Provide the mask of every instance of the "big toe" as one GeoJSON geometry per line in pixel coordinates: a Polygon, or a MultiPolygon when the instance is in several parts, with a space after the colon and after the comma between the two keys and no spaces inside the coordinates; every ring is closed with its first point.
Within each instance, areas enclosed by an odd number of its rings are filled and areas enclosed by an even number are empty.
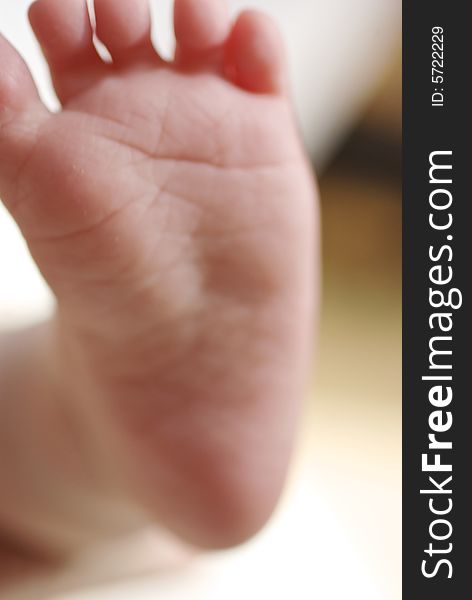
{"type": "Polygon", "coordinates": [[[273,94],[285,92],[287,84],[287,68],[283,40],[277,27],[270,17],[258,11],[250,10],[243,12],[236,21],[228,40],[226,51],[226,73],[234,83],[251,92],[273,94]]]}

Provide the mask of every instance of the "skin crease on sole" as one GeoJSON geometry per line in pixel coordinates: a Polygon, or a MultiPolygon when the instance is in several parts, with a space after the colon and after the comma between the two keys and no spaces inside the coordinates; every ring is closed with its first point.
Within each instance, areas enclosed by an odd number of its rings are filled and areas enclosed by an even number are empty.
{"type": "Polygon", "coordinates": [[[55,318],[34,332],[25,332],[0,361],[14,365],[0,384],[0,410],[18,423],[34,412],[20,436],[0,425],[0,442],[18,459],[15,467],[0,463],[0,490],[8,484],[11,494],[0,493],[0,520],[45,546],[72,547],[101,529],[112,532],[131,525],[132,520],[113,516],[112,505],[153,519],[191,543],[212,549],[237,545],[255,534],[270,517],[283,488],[299,415],[300,400],[310,359],[316,289],[318,231],[315,186],[292,113],[283,44],[275,24],[261,12],[245,11],[233,20],[223,0],[175,0],[176,55],[173,63],[164,62],[152,47],[150,14],[147,0],[95,0],[96,33],[111,54],[112,64],[102,62],[94,47],[92,27],[85,0],[37,0],[28,11],[31,24],[48,64],[62,111],[52,116],[42,104],[26,66],[10,42],[0,36],[0,196],[18,224],[41,271],[58,300],[55,318]],[[14,373],[29,364],[28,382],[14,373]]]}

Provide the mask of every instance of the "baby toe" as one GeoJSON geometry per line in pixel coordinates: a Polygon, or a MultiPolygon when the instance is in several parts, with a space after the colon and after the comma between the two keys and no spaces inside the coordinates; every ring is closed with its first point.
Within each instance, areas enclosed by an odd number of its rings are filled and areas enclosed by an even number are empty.
{"type": "Polygon", "coordinates": [[[151,18],[148,0],[108,0],[95,0],[95,9],[97,36],[109,51],[115,63],[120,63],[143,59],[156,59],[157,55],[153,47],[151,39],[151,18]]]}
{"type": "Polygon", "coordinates": [[[43,120],[49,118],[49,113],[41,102],[36,88],[27,66],[19,54],[9,42],[0,33],[0,181],[0,195],[7,206],[11,211],[13,197],[8,193],[18,187],[15,181],[18,170],[24,163],[34,146],[36,133],[43,120]]]}
{"type": "Polygon", "coordinates": [[[93,38],[93,32],[87,6],[86,0],[38,0],[31,5],[29,12],[30,23],[46,58],[59,99],[64,102],[87,86],[88,82],[87,74],[101,70],[104,66],[94,47],[93,38]]]}
{"type": "Polygon", "coordinates": [[[19,54],[9,42],[0,34],[0,62],[1,66],[0,73],[0,124],[3,116],[8,111],[20,112],[26,109],[33,103],[39,103],[39,99],[37,91],[29,71],[25,63],[19,54]]]}
{"type": "Polygon", "coordinates": [[[208,63],[223,46],[229,34],[231,26],[231,19],[228,7],[224,0],[175,0],[174,13],[174,25],[176,40],[176,60],[179,64],[196,66],[208,63]]]}

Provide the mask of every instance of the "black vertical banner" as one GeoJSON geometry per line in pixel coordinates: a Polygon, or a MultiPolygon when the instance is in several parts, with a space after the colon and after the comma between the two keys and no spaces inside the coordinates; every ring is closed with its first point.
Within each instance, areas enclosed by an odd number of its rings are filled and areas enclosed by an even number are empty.
{"type": "Polygon", "coordinates": [[[404,166],[404,234],[403,396],[403,598],[407,600],[463,599],[471,597],[472,563],[472,355],[471,298],[472,258],[472,192],[471,89],[472,29],[469,2],[437,0],[420,1],[405,0],[403,4],[404,166]]]}

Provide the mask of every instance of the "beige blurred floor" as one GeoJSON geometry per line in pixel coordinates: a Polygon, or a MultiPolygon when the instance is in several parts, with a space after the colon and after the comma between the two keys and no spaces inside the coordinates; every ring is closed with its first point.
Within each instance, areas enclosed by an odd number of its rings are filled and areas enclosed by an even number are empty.
{"type": "Polygon", "coordinates": [[[317,374],[310,414],[310,428],[314,467],[351,539],[367,557],[381,583],[385,598],[400,599],[401,561],[401,257],[400,242],[401,208],[399,190],[388,186],[333,176],[323,182],[324,216],[325,286],[317,374]]]}
{"type": "Polygon", "coordinates": [[[349,536],[365,555],[381,583],[382,598],[397,599],[401,597],[401,215],[401,60],[398,59],[387,73],[359,128],[345,150],[321,181],[323,203],[324,297],[316,383],[314,387],[309,428],[315,467],[349,536]]]}

